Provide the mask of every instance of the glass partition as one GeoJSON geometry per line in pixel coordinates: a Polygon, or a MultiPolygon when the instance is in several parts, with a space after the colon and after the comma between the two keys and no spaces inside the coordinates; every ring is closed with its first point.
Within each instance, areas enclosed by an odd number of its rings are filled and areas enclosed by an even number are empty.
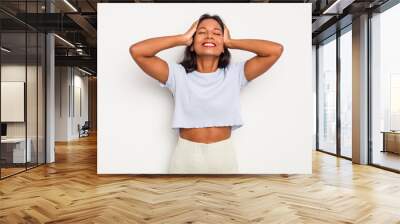
{"type": "Polygon", "coordinates": [[[371,102],[372,106],[371,116],[372,126],[371,124],[372,155],[371,153],[372,164],[395,170],[400,171],[400,64],[398,61],[398,52],[400,52],[400,43],[399,45],[400,34],[397,29],[400,18],[400,4],[399,4],[379,14],[374,14],[371,19],[372,51],[371,60],[372,58],[371,87],[371,102]]]}
{"type": "Polygon", "coordinates": [[[27,97],[26,101],[27,105],[26,109],[27,111],[27,150],[30,151],[30,159],[27,164],[28,169],[29,168],[37,165],[37,155],[38,143],[37,139],[38,125],[38,106],[38,101],[37,103],[38,93],[37,83],[38,77],[38,69],[37,62],[38,64],[37,45],[38,37],[36,32],[28,32],[27,35],[27,97]]]}
{"type": "Polygon", "coordinates": [[[26,32],[6,33],[1,34],[1,87],[1,104],[0,108],[1,112],[1,123],[2,129],[1,146],[1,174],[2,178],[22,171],[26,169],[26,162],[31,162],[31,151],[26,149],[26,92],[27,88],[26,83],[27,68],[26,63],[26,32]]]}
{"type": "MultiPolygon", "coordinates": [[[[0,45],[1,49],[0,60],[0,90],[1,95],[0,100],[1,141],[0,148],[0,177],[1,179],[39,165],[45,163],[45,63],[46,56],[45,47],[46,42],[45,35],[31,26],[14,18],[13,13],[7,14],[0,12],[0,45]]],[[[10,10],[14,10],[14,15],[19,16],[24,12],[35,13],[43,13],[45,9],[44,6],[45,1],[1,1],[0,7],[10,10]]]]}
{"type": "Polygon", "coordinates": [[[324,151],[336,154],[336,84],[336,37],[334,36],[327,41],[319,45],[318,50],[318,120],[318,149],[324,151]]]}
{"type": "Polygon", "coordinates": [[[41,33],[38,33],[38,61],[37,68],[38,72],[37,79],[37,85],[38,95],[37,99],[38,103],[37,108],[38,108],[37,113],[38,117],[37,118],[37,126],[38,130],[37,139],[37,148],[38,146],[37,154],[38,152],[37,158],[38,165],[46,163],[45,162],[46,157],[45,152],[45,104],[45,99],[46,99],[45,95],[46,91],[45,90],[46,86],[45,81],[46,81],[45,77],[45,69],[46,61],[45,63],[46,58],[45,45],[46,43],[45,34],[41,33]]]}
{"type": "Polygon", "coordinates": [[[340,130],[340,141],[341,145],[340,150],[341,155],[352,159],[352,38],[351,25],[340,35],[340,123],[341,121],[340,130]]]}

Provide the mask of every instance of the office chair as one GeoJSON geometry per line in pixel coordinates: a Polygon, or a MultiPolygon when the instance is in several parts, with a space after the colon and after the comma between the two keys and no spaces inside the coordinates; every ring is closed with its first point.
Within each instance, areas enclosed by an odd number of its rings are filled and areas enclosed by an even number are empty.
{"type": "Polygon", "coordinates": [[[79,124],[78,125],[79,134],[79,138],[82,137],[86,137],[90,134],[88,132],[90,128],[89,121],[85,121],[84,125],[81,128],[79,124]]]}

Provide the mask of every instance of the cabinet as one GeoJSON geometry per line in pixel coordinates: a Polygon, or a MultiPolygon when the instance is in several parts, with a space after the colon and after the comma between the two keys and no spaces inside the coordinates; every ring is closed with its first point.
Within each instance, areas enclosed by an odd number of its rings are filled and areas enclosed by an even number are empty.
{"type": "Polygon", "coordinates": [[[382,132],[383,134],[383,152],[391,152],[395,153],[400,154],[400,132],[395,132],[391,131],[389,132],[382,132]]]}

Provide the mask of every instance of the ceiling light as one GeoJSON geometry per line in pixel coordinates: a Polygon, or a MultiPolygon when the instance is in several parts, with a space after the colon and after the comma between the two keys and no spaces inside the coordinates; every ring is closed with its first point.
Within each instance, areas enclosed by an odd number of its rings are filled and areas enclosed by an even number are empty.
{"type": "Polygon", "coordinates": [[[4,47],[1,47],[1,51],[3,51],[7,53],[10,53],[12,51],[4,47]]]}
{"type": "Polygon", "coordinates": [[[336,0],[335,2],[326,9],[324,11],[322,14],[342,14],[344,9],[354,2],[356,0],[336,0]]]}
{"type": "Polygon", "coordinates": [[[78,10],[69,2],[67,1],[69,0],[64,0],[64,1],[70,8],[76,12],[78,12],[78,10]]]}
{"type": "Polygon", "coordinates": [[[334,8],[338,6],[337,5],[340,1],[341,0],[336,0],[335,2],[326,9],[324,11],[322,14],[332,13],[331,12],[332,10],[337,8],[334,8]]]}
{"type": "Polygon", "coordinates": [[[74,48],[75,48],[75,45],[74,45],[68,41],[56,34],[54,34],[57,38],[61,40],[68,45],[74,48]]]}
{"type": "Polygon", "coordinates": [[[89,75],[92,76],[92,74],[87,71],[82,69],[78,67],[77,66],[78,70],[79,70],[84,73],[89,75]]]}

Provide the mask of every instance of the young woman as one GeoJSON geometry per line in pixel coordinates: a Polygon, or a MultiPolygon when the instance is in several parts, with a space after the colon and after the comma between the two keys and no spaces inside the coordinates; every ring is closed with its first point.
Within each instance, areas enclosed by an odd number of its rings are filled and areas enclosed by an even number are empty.
{"type": "Polygon", "coordinates": [[[175,105],[173,120],[173,128],[179,131],[178,141],[169,163],[169,173],[237,173],[238,167],[235,150],[231,140],[231,132],[243,125],[240,114],[240,105],[239,101],[240,89],[254,79],[267,71],[278,59],[283,51],[283,46],[278,43],[266,40],[250,39],[232,39],[227,28],[219,16],[215,15],[204,14],[183,34],[151,38],[133,44],[130,48],[130,53],[134,60],[145,73],[159,81],[160,85],[169,89],[174,97],[175,105]],[[167,62],[156,56],[157,53],[163,50],[181,45],[186,46],[183,62],[179,63],[167,62]],[[245,61],[230,64],[230,55],[229,48],[250,51],[257,55],[245,61]]]}

